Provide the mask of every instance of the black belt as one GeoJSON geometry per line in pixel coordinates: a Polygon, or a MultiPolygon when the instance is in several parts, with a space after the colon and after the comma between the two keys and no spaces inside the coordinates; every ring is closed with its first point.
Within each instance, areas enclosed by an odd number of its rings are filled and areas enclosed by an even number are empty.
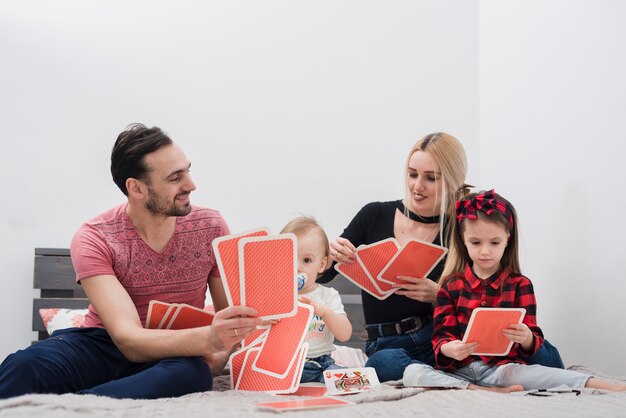
{"type": "Polygon", "coordinates": [[[431,317],[408,317],[394,323],[374,324],[366,325],[366,328],[368,339],[374,339],[387,336],[400,335],[406,334],[418,330],[431,321],[431,317]]]}

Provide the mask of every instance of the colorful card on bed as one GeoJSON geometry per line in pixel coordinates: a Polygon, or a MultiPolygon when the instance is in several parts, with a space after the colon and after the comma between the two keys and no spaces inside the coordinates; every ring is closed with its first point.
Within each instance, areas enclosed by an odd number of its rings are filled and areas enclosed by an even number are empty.
{"type": "Polygon", "coordinates": [[[258,403],[255,406],[264,410],[270,410],[278,412],[309,409],[315,409],[332,407],[349,405],[354,403],[348,401],[327,397],[316,397],[318,398],[300,399],[274,402],[258,403]]]}
{"type": "Polygon", "coordinates": [[[326,387],[329,395],[340,395],[356,393],[366,391],[380,385],[375,369],[371,367],[365,367],[361,368],[349,368],[326,370],[323,374],[326,387]]]}
{"type": "Polygon", "coordinates": [[[510,324],[521,323],[526,312],[525,308],[477,308],[473,310],[462,342],[478,342],[479,345],[473,355],[497,356],[504,356],[508,354],[513,344],[502,332],[506,328],[508,328],[510,324]]]}
{"type": "Polygon", "coordinates": [[[213,240],[212,244],[229,306],[240,305],[240,295],[239,248],[238,243],[243,238],[269,235],[269,230],[266,228],[260,228],[251,231],[219,237],[213,240]]]}
{"type": "Polygon", "coordinates": [[[238,241],[241,305],[251,307],[258,311],[258,316],[264,319],[277,319],[291,316],[296,313],[297,285],[296,278],[298,271],[297,248],[297,239],[295,235],[289,233],[270,236],[263,236],[243,238],[238,241]]]}
{"type": "Polygon", "coordinates": [[[409,239],[390,260],[377,277],[380,281],[392,284],[400,284],[404,282],[397,276],[404,276],[418,278],[422,278],[426,277],[445,255],[448,251],[447,248],[415,239],[409,239]]]}
{"type": "Polygon", "coordinates": [[[146,319],[145,328],[156,329],[183,329],[199,327],[211,325],[214,317],[214,313],[198,308],[186,304],[168,303],[154,300],[150,301],[146,319]]]}

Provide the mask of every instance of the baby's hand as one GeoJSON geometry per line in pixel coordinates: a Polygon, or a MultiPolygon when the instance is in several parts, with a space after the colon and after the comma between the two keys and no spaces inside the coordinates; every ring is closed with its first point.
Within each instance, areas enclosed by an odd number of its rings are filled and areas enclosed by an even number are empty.
{"type": "Polygon", "coordinates": [[[326,313],[327,307],[323,304],[316,302],[315,302],[308,298],[303,296],[299,296],[298,299],[300,302],[311,305],[314,307],[314,315],[319,316],[317,317],[323,318],[325,313],[326,313]]]}
{"type": "Polygon", "coordinates": [[[456,360],[461,361],[468,357],[472,352],[476,351],[479,343],[473,342],[469,343],[465,343],[459,340],[454,340],[441,345],[441,353],[448,357],[452,358],[456,360]]]}
{"type": "Polygon", "coordinates": [[[529,351],[533,345],[534,337],[532,332],[526,324],[522,323],[517,323],[513,324],[510,324],[508,328],[506,328],[502,331],[505,336],[510,340],[514,342],[519,343],[525,351],[529,351]]]}

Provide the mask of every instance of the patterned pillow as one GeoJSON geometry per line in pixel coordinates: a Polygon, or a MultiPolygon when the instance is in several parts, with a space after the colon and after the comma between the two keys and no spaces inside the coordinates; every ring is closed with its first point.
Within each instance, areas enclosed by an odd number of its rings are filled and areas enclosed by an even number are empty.
{"type": "MultiPolygon", "coordinates": [[[[49,335],[50,335],[55,331],[59,329],[63,329],[75,327],[79,328],[84,326],[85,318],[89,309],[46,308],[41,308],[39,311],[40,316],[49,335]]],[[[215,313],[214,307],[211,305],[206,305],[204,309],[209,311],[215,313]]]]}
{"type": "Polygon", "coordinates": [[[55,330],[76,327],[81,327],[84,325],[85,319],[88,309],[77,309],[55,308],[39,308],[39,314],[48,333],[50,336],[55,330]]]}

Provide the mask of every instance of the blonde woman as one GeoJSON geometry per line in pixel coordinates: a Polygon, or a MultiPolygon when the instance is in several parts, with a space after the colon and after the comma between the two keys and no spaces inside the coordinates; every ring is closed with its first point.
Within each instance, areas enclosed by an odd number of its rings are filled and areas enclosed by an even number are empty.
{"type": "MultiPolygon", "coordinates": [[[[465,184],[467,162],[464,147],[455,137],[446,133],[431,133],[420,140],[410,149],[405,168],[406,191],[404,199],[393,201],[369,203],[360,210],[341,235],[330,244],[330,258],[335,262],[351,263],[356,261],[355,254],[356,247],[394,237],[400,245],[412,238],[447,247],[454,215],[454,206],[456,201],[469,193],[469,186],[465,184]]],[[[444,258],[425,279],[420,277],[402,277],[405,282],[396,293],[384,300],[380,300],[362,291],[362,301],[367,334],[365,351],[369,358],[367,365],[375,368],[381,381],[400,380],[407,365],[418,362],[434,365],[434,355],[431,342],[432,332],[433,305],[439,288],[437,282],[441,275],[445,262],[444,258]]],[[[557,351],[547,343],[546,347],[553,351],[540,350],[532,360],[554,367],[564,367],[557,351]]],[[[337,273],[329,268],[317,282],[325,283],[333,279],[337,273]]]]}

